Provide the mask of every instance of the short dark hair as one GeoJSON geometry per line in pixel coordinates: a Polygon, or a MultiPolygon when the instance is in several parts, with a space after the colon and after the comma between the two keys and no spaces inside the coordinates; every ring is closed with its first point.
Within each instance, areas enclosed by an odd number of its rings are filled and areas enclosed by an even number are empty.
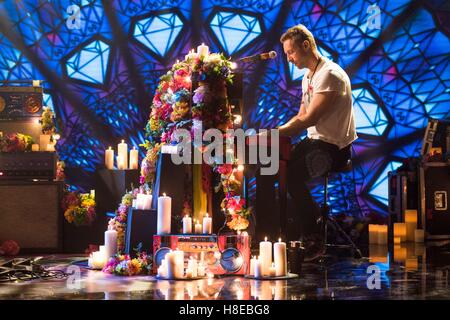
{"type": "Polygon", "coordinates": [[[302,45],[303,41],[308,40],[310,44],[313,49],[317,49],[316,43],[314,37],[310,31],[309,31],[304,25],[300,24],[290,28],[281,36],[280,40],[281,44],[288,40],[292,40],[299,48],[302,45]]]}

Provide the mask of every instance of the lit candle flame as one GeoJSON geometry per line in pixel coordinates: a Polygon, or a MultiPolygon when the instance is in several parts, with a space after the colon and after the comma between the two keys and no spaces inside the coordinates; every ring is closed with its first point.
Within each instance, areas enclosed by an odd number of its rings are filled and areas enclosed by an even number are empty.
{"type": "Polygon", "coordinates": [[[124,143],[124,140],[122,138],[122,143],[124,143]]]}
{"type": "Polygon", "coordinates": [[[281,238],[280,239],[279,237],[278,242],[281,242],[281,238]]]}
{"type": "Polygon", "coordinates": [[[163,196],[166,197],[166,193],[163,193],[163,196]]]}

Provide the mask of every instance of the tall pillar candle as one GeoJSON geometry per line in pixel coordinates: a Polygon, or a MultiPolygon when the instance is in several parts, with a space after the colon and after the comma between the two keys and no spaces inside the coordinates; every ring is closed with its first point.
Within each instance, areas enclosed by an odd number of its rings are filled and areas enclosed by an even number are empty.
{"type": "Polygon", "coordinates": [[[261,241],[260,244],[260,254],[259,259],[261,263],[261,267],[262,275],[264,276],[268,276],[269,274],[269,269],[271,265],[272,261],[272,243],[269,241],[267,241],[267,237],[265,237],[265,241],[261,241]]]}
{"type": "Polygon", "coordinates": [[[256,257],[252,257],[250,261],[250,264],[248,272],[249,275],[252,276],[255,274],[255,267],[257,259],[256,257]]]}
{"type": "Polygon", "coordinates": [[[254,274],[255,278],[259,278],[263,276],[262,269],[261,261],[258,257],[258,259],[256,259],[255,263],[254,274]]]}
{"type": "Polygon", "coordinates": [[[128,167],[128,145],[122,139],[122,142],[118,144],[118,156],[120,160],[121,161],[122,161],[123,168],[121,169],[127,169],[128,167]]]}
{"type": "Polygon", "coordinates": [[[369,244],[377,244],[378,242],[378,225],[374,224],[370,224],[368,225],[369,239],[369,244]]]}
{"type": "Polygon", "coordinates": [[[108,261],[110,257],[114,256],[117,252],[117,232],[114,230],[110,229],[105,232],[104,236],[105,250],[106,258],[108,261]]]}
{"type": "Polygon", "coordinates": [[[110,147],[106,150],[105,151],[105,165],[106,169],[110,170],[114,169],[114,150],[110,147]]]}
{"type": "Polygon", "coordinates": [[[50,144],[51,135],[43,134],[42,133],[39,137],[39,149],[42,151],[47,151],[47,147],[49,143],[50,144]]]}
{"type": "Polygon", "coordinates": [[[139,152],[134,146],[132,150],[130,150],[130,156],[129,169],[138,169],[138,154],[139,152]]]}
{"type": "Polygon", "coordinates": [[[378,228],[377,236],[378,240],[377,243],[381,245],[384,245],[388,243],[388,226],[386,225],[379,225],[378,228]]]}
{"type": "Polygon", "coordinates": [[[157,234],[160,235],[166,234],[170,234],[171,230],[171,209],[172,199],[164,193],[163,196],[158,197],[158,205],[157,212],[158,210],[157,221],[157,234]]]}
{"type": "Polygon", "coordinates": [[[278,276],[285,276],[287,273],[287,259],[286,248],[286,244],[285,242],[281,242],[280,238],[279,241],[275,243],[274,244],[274,255],[275,271],[275,275],[278,276]]]}
{"type": "Polygon", "coordinates": [[[191,234],[192,232],[192,218],[190,216],[186,215],[182,220],[183,228],[183,234],[191,234]]]}
{"type": "Polygon", "coordinates": [[[402,242],[406,241],[406,224],[404,223],[394,223],[394,228],[393,233],[394,238],[399,236],[402,242]]]}
{"type": "Polygon", "coordinates": [[[405,214],[406,234],[406,239],[409,241],[414,241],[414,233],[417,228],[417,210],[405,210],[405,214]]]}
{"type": "Polygon", "coordinates": [[[203,234],[211,234],[212,232],[212,218],[208,216],[208,213],[206,213],[206,215],[203,219],[203,234]]]}

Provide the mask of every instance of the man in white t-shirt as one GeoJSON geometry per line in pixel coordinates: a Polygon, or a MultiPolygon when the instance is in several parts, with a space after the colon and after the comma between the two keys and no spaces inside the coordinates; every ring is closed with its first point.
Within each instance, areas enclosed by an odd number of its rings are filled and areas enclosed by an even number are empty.
{"type": "Polygon", "coordinates": [[[346,73],[340,66],[319,54],[314,38],[310,31],[304,25],[297,25],[287,30],[280,39],[288,61],[292,63],[299,69],[308,68],[302,80],[302,98],[298,114],[286,123],[278,128],[281,136],[296,136],[307,129],[307,137],[293,148],[288,169],[288,191],[296,206],[296,210],[300,215],[300,234],[304,236],[320,234],[320,230],[316,222],[320,214],[320,209],[313,199],[305,183],[312,178],[320,176],[331,170],[344,166],[351,156],[351,144],[357,137],[355,127],[350,80],[346,73]]]}

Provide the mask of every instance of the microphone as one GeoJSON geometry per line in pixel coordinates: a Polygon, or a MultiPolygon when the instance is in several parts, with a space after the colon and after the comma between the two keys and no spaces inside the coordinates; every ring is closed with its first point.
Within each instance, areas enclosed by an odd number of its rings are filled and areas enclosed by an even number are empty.
{"type": "Polygon", "coordinates": [[[271,51],[269,52],[257,54],[239,59],[238,62],[246,63],[247,62],[253,62],[276,58],[277,54],[275,51],[271,51]]]}

